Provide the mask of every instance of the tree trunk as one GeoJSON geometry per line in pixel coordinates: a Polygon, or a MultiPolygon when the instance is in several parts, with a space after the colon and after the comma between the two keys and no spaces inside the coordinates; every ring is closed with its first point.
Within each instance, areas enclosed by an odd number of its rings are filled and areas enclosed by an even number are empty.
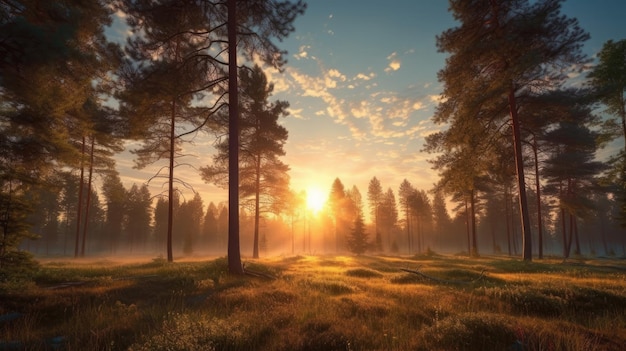
{"type": "Polygon", "coordinates": [[[257,160],[255,172],[256,172],[255,187],[255,209],[254,228],[253,251],[253,258],[258,259],[259,257],[259,230],[260,208],[260,183],[261,161],[261,154],[257,155],[257,160]]]}
{"type": "Polygon", "coordinates": [[[572,214],[569,214],[569,222],[570,226],[569,231],[569,235],[567,247],[567,254],[566,258],[569,258],[571,252],[571,248],[573,240],[574,228],[574,218],[572,214]]]}
{"type": "Polygon", "coordinates": [[[535,164],[535,173],[536,191],[536,195],[538,226],[538,258],[541,259],[543,258],[543,234],[541,196],[541,187],[539,173],[538,147],[537,141],[537,137],[533,135],[533,149],[535,164]]]}
{"type": "Polygon", "coordinates": [[[410,256],[411,252],[411,236],[410,215],[410,211],[408,205],[408,203],[405,208],[406,217],[407,235],[407,239],[408,253],[410,256]]]}
{"type": "Polygon", "coordinates": [[[241,263],[240,250],[239,223],[239,166],[238,162],[239,154],[239,122],[238,99],[237,45],[236,0],[228,0],[228,21],[227,25],[228,35],[229,81],[228,79],[229,103],[229,171],[228,200],[229,204],[228,251],[228,266],[230,274],[244,274],[243,267],[241,263]]]}
{"type": "Polygon", "coordinates": [[[174,167],[175,145],[175,124],[176,102],[174,99],[171,105],[170,134],[169,157],[168,191],[168,212],[167,235],[167,262],[173,262],[173,217],[174,195],[174,167]]]}
{"type": "Polygon", "coordinates": [[[575,216],[573,215],[572,214],[573,229],[573,233],[575,241],[575,254],[577,255],[581,255],[581,249],[579,237],[578,232],[577,221],[575,216]]]}
{"type": "Polygon", "coordinates": [[[478,252],[477,239],[476,224],[475,201],[475,191],[473,188],[470,193],[471,218],[471,222],[472,228],[471,227],[472,235],[472,249],[470,257],[471,256],[476,257],[480,254],[478,252]]]}
{"type": "Polygon", "coordinates": [[[471,256],[471,243],[470,224],[470,218],[468,204],[467,197],[465,197],[465,205],[466,225],[467,242],[468,252],[468,256],[472,257],[471,256]]]}
{"type": "Polygon", "coordinates": [[[565,214],[565,209],[561,208],[561,224],[562,228],[563,248],[563,256],[564,258],[568,258],[569,254],[568,247],[569,247],[567,237],[567,230],[565,214]]]}
{"type": "Polygon", "coordinates": [[[74,257],[79,257],[80,228],[82,212],[83,193],[84,173],[84,168],[85,146],[85,135],[82,138],[81,163],[80,161],[80,171],[79,190],[77,208],[77,217],[75,241],[75,252],[74,257]]]}
{"type": "Polygon", "coordinates": [[[91,138],[90,161],[88,173],[87,194],[85,206],[85,214],[83,230],[82,241],[80,254],[81,258],[85,256],[85,249],[87,233],[88,229],[89,217],[91,198],[91,189],[93,174],[94,153],[95,143],[95,138],[92,134],[91,138]]]}
{"type": "Polygon", "coordinates": [[[511,239],[511,217],[509,204],[510,202],[510,198],[508,190],[508,185],[505,185],[505,202],[504,200],[505,209],[507,241],[508,245],[508,252],[509,256],[512,256],[511,239]]]}
{"type": "Polygon", "coordinates": [[[522,151],[520,127],[517,110],[514,85],[510,87],[508,97],[513,133],[513,143],[519,194],[519,203],[521,224],[523,245],[522,256],[525,261],[532,261],[532,246],[531,233],[525,182],[523,158],[522,151]]]}

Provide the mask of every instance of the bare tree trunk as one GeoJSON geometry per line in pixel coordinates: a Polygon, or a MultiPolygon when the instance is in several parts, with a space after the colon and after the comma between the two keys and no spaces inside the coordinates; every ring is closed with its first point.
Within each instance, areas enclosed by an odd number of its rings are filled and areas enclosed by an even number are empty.
{"type": "Polygon", "coordinates": [[[80,228],[82,211],[84,174],[84,168],[85,146],[85,135],[82,138],[81,163],[80,161],[80,171],[79,190],[77,208],[77,221],[76,225],[75,246],[75,250],[74,257],[79,257],[80,228]]]}
{"type": "Polygon", "coordinates": [[[509,91],[508,99],[513,132],[513,143],[519,194],[519,203],[523,245],[522,255],[525,261],[532,261],[532,241],[526,191],[524,169],[519,120],[516,103],[515,90],[512,82],[512,85],[509,91]]]}
{"type": "Polygon", "coordinates": [[[505,208],[506,226],[507,238],[508,248],[508,252],[509,256],[512,256],[511,239],[511,218],[509,203],[510,205],[510,199],[508,190],[508,186],[509,185],[505,186],[505,208]]]}
{"type": "Polygon", "coordinates": [[[228,82],[229,100],[229,187],[228,195],[229,209],[228,246],[228,260],[229,272],[233,274],[244,274],[240,253],[239,220],[239,123],[238,98],[237,46],[237,28],[236,17],[237,19],[236,6],[237,0],[228,0],[228,21],[227,25],[228,35],[229,80],[228,82]]]}
{"type": "MultiPolygon", "coordinates": [[[[174,186],[173,182],[174,178],[174,168],[175,146],[175,125],[176,103],[173,99],[171,106],[170,131],[169,160],[168,187],[168,212],[167,235],[167,244],[166,242],[167,258],[167,262],[173,262],[173,222],[174,190],[174,186]]],[[[130,234],[134,236],[134,233],[130,234]]]]}
{"type": "Polygon", "coordinates": [[[261,161],[261,154],[257,155],[256,166],[255,173],[256,171],[255,188],[255,208],[254,227],[253,250],[253,258],[259,258],[259,230],[260,208],[260,183],[261,161]]]}
{"type": "Polygon", "coordinates": [[[472,235],[472,250],[470,256],[476,257],[480,254],[478,252],[477,239],[476,224],[475,201],[475,191],[473,188],[470,193],[471,218],[471,222],[472,228],[471,227],[472,235]]]}
{"type": "Polygon", "coordinates": [[[571,251],[571,246],[573,241],[574,227],[574,218],[572,214],[569,214],[569,222],[570,226],[569,231],[569,236],[567,248],[567,259],[570,255],[571,251]]]}
{"type": "Polygon", "coordinates": [[[470,218],[468,204],[467,197],[465,197],[465,204],[466,224],[467,243],[468,249],[468,256],[472,257],[471,256],[471,243],[470,224],[470,218]]]}
{"type": "Polygon", "coordinates": [[[542,217],[541,194],[541,188],[539,172],[538,148],[537,141],[537,137],[533,135],[533,149],[535,164],[535,172],[536,192],[537,200],[536,198],[538,225],[538,258],[541,259],[543,258],[543,224],[542,217]]]}
{"type": "Polygon", "coordinates": [[[90,161],[88,173],[87,194],[85,206],[85,214],[83,230],[82,241],[80,254],[81,258],[85,256],[85,249],[89,218],[90,211],[91,195],[91,189],[93,174],[94,152],[95,142],[95,138],[92,134],[91,138],[90,161]]]}
{"type": "Polygon", "coordinates": [[[568,249],[569,245],[568,246],[567,231],[566,220],[565,215],[566,217],[565,209],[561,208],[561,223],[562,227],[563,247],[563,255],[564,259],[569,257],[569,253],[568,249]]]}
{"type": "Polygon", "coordinates": [[[576,217],[573,215],[572,214],[573,229],[573,233],[575,241],[575,254],[580,255],[582,254],[581,249],[579,237],[578,233],[578,229],[576,217]]]}

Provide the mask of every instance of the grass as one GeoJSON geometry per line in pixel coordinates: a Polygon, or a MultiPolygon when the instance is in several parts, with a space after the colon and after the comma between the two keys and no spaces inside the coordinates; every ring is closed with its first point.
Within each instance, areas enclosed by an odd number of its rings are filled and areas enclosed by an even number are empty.
{"type": "Polygon", "coordinates": [[[125,264],[112,261],[82,262],[43,262],[30,280],[0,282],[0,349],[125,350],[529,350],[621,350],[626,343],[626,262],[618,260],[590,260],[571,263],[548,259],[530,263],[506,258],[488,257],[469,259],[436,255],[414,257],[358,257],[302,256],[266,259],[246,263],[246,267],[275,279],[229,276],[225,259],[169,264],[158,259],[140,264],[125,264]],[[418,270],[422,275],[407,272],[400,269],[418,270]]]}

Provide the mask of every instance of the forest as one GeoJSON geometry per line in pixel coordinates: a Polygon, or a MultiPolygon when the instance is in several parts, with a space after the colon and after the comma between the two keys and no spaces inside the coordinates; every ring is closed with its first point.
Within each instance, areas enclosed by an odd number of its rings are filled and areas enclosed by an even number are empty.
{"type": "Polygon", "coordinates": [[[440,180],[430,189],[416,189],[409,173],[401,184],[382,184],[374,173],[366,190],[342,183],[340,174],[327,188],[328,198],[319,210],[307,205],[307,193],[290,188],[289,166],[281,160],[289,133],[280,120],[288,115],[289,102],[272,99],[274,87],[262,67],[283,68],[286,58],[277,43],[294,31],[294,19],[305,14],[306,4],[300,1],[257,0],[234,3],[214,1],[48,1],[0,1],[0,149],[0,216],[1,220],[0,269],[7,272],[28,265],[33,255],[49,257],[99,257],[104,256],[187,257],[230,256],[236,264],[240,254],[251,257],[304,254],[372,254],[411,255],[437,252],[475,256],[494,254],[531,259],[547,256],[626,256],[625,214],[626,178],[623,146],[602,159],[597,154],[609,145],[622,145],[626,136],[626,40],[606,42],[594,60],[580,51],[589,34],[574,19],[560,14],[561,1],[450,1],[450,11],[460,25],[437,35],[437,49],[447,55],[445,68],[437,74],[444,89],[432,120],[441,129],[427,137],[423,148],[440,180]],[[177,177],[176,169],[186,165],[184,146],[198,138],[212,139],[212,164],[195,166],[200,180],[229,190],[229,202],[181,196],[180,189],[193,189],[193,185],[177,177]],[[116,169],[116,158],[132,141],[135,168],[155,170],[152,178],[125,188],[116,169]],[[131,34],[125,44],[113,43],[104,33],[117,13],[124,13],[131,34]],[[161,193],[151,194],[148,183],[163,184],[161,193]],[[230,135],[237,135],[239,143],[230,143],[230,135]]]}
{"type": "MultiPolygon", "coordinates": [[[[287,53],[281,46],[312,7],[302,1],[276,0],[0,0],[0,350],[504,350],[623,350],[626,340],[626,97],[626,39],[605,41],[592,57],[582,50],[590,34],[562,10],[565,0],[449,0],[448,14],[456,23],[435,37],[436,49],[446,60],[437,77],[441,91],[429,122],[436,127],[411,151],[426,158],[438,180],[428,188],[420,187],[423,170],[409,168],[398,183],[389,182],[385,167],[367,176],[367,188],[347,182],[349,174],[338,172],[320,193],[297,189],[285,154],[291,132],[285,120],[298,119],[287,100],[276,98],[281,87],[275,74],[287,72],[287,53]],[[229,195],[225,201],[195,190],[199,183],[211,184],[229,195]],[[141,179],[119,171],[128,160],[151,176],[141,179]],[[190,146],[202,147],[210,162],[192,162],[190,146]],[[124,41],[112,40],[111,28],[123,34],[124,41]]],[[[382,72],[395,72],[401,65],[396,52],[388,56],[382,72]]],[[[385,110],[385,122],[398,123],[397,116],[385,110]]]]}

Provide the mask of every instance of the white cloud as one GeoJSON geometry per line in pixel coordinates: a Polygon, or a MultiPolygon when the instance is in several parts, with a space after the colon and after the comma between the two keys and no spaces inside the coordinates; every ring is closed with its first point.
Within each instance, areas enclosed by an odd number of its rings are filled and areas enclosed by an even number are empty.
{"type": "Polygon", "coordinates": [[[389,64],[387,68],[385,68],[385,72],[397,71],[401,66],[401,62],[398,60],[392,60],[389,64]]]}
{"type": "Polygon", "coordinates": [[[401,66],[401,61],[397,58],[397,54],[398,53],[394,52],[387,56],[387,60],[389,60],[389,64],[388,64],[387,68],[384,69],[385,72],[397,71],[401,66]]]}
{"type": "Polygon", "coordinates": [[[346,80],[346,76],[342,74],[336,69],[331,69],[328,71],[328,75],[333,78],[337,78],[343,82],[347,81],[346,80]]]}
{"type": "Polygon", "coordinates": [[[304,59],[308,57],[308,50],[312,47],[308,45],[303,45],[301,46],[300,46],[297,54],[294,54],[294,56],[297,60],[304,59]]]}
{"type": "Polygon", "coordinates": [[[363,73],[358,73],[355,77],[354,79],[363,80],[368,81],[376,76],[373,72],[368,75],[363,73]]]}
{"type": "Polygon", "coordinates": [[[424,108],[424,104],[423,103],[418,101],[419,102],[415,102],[412,107],[413,107],[414,110],[419,110],[424,108]]]}
{"type": "Polygon", "coordinates": [[[291,107],[288,111],[290,115],[294,117],[295,118],[300,119],[304,119],[306,118],[302,116],[303,109],[302,108],[298,109],[291,109],[291,107]]]}

